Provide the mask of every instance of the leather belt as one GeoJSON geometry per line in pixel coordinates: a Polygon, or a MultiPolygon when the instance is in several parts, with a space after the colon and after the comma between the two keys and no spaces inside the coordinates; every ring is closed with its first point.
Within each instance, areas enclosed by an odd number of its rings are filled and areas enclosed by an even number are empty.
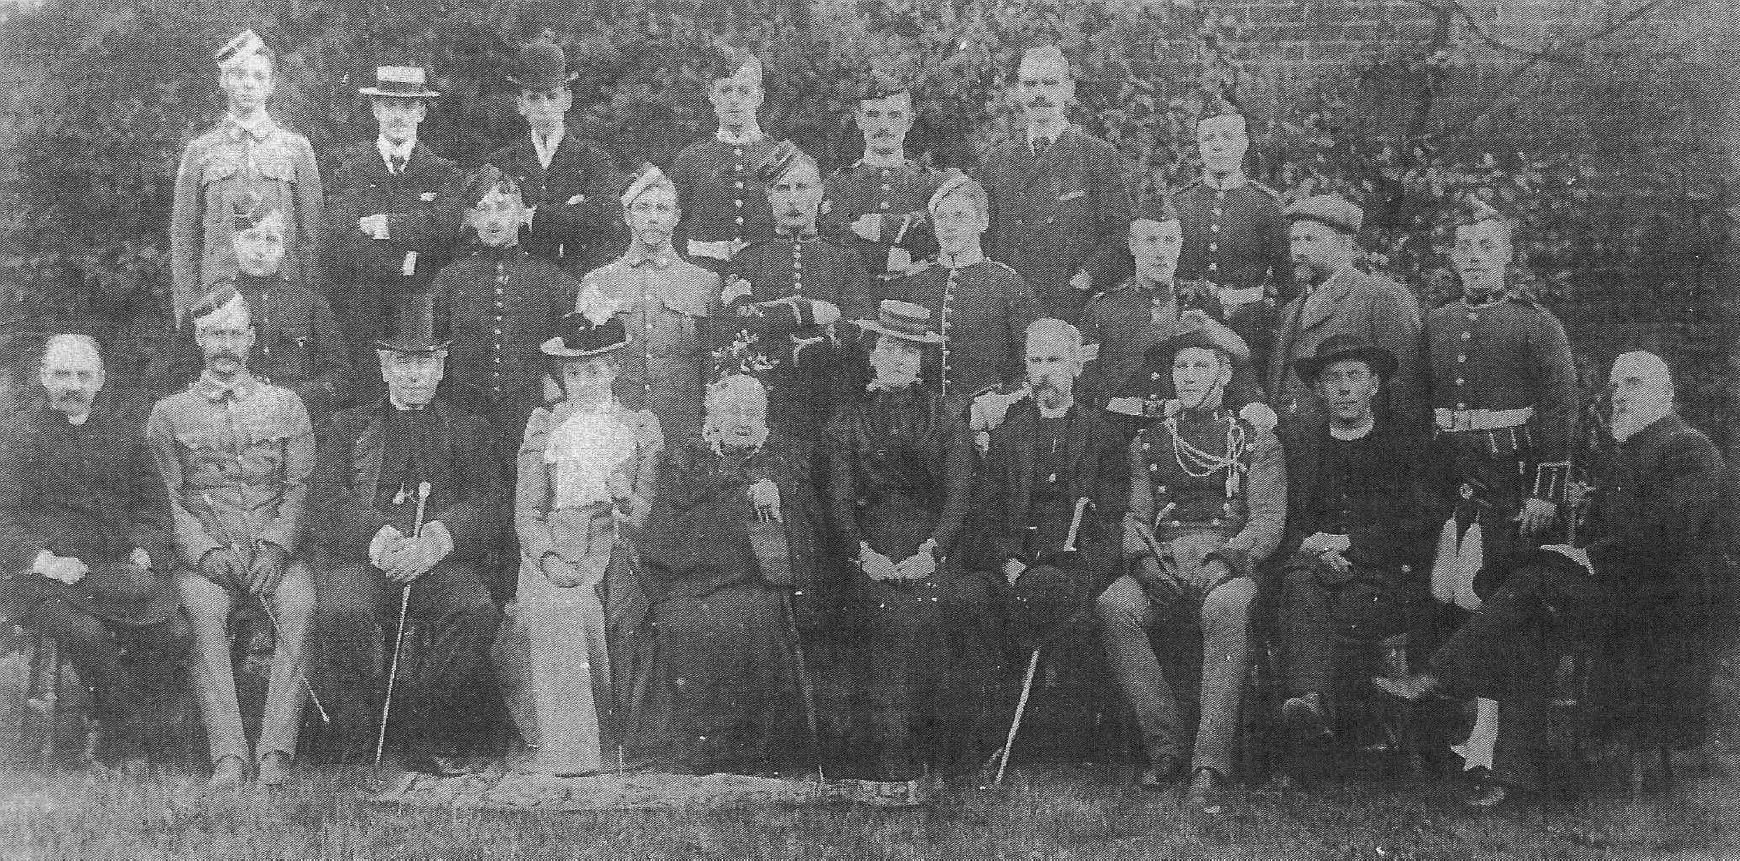
{"type": "Polygon", "coordinates": [[[1472,409],[1466,410],[1454,410],[1438,407],[1434,412],[1437,429],[1448,432],[1485,431],[1523,426],[1534,417],[1535,411],[1532,406],[1517,409],[1505,410],[1472,409]]]}

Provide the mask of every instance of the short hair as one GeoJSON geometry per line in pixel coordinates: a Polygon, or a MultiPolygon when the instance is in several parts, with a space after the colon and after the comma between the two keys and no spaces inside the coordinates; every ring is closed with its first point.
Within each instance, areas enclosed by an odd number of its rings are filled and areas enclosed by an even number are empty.
{"type": "Polygon", "coordinates": [[[97,359],[100,367],[106,367],[103,352],[99,343],[96,338],[88,334],[80,333],[58,333],[49,336],[45,341],[39,356],[38,364],[40,369],[46,367],[48,355],[57,345],[68,344],[81,344],[88,348],[97,359]]]}
{"type": "Polygon", "coordinates": [[[1493,222],[1501,226],[1507,241],[1514,245],[1519,226],[1517,219],[1482,200],[1476,198],[1468,205],[1457,208],[1451,234],[1466,227],[1472,227],[1485,222],[1493,222]]]}
{"type": "Polygon", "coordinates": [[[1024,332],[1024,342],[1038,336],[1055,337],[1061,339],[1070,351],[1072,356],[1079,359],[1083,346],[1083,337],[1079,329],[1072,324],[1059,318],[1041,317],[1028,324],[1024,332]]]}
{"type": "Polygon", "coordinates": [[[740,373],[728,373],[716,381],[708,385],[704,397],[704,412],[711,413],[728,398],[737,394],[747,394],[757,399],[765,406],[768,400],[767,389],[761,381],[752,375],[740,373]]]}
{"type": "Polygon", "coordinates": [[[490,192],[499,190],[503,195],[521,195],[521,191],[515,179],[492,164],[485,164],[470,175],[465,182],[465,191],[463,202],[466,209],[475,209],[478,205],[490,192]]]}

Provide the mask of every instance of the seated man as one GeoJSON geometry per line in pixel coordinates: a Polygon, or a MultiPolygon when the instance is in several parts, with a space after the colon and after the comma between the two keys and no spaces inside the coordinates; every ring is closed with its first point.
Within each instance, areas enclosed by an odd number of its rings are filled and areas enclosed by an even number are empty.
{"type": "Polygon", "coordinates": [[[1427,511],[1414,443],[1391,420],[1375,415],[1372,403],[1398,367],[1394,355],[1357,335],[1333,335],[1318,345],[1313,355],[1294,360],[1298,375],[1311,384],[1327,410],[1313,419],[1302,413],[1283,422],[1280,429],[1289,479],[1289,519],[1278,557],[1284,561],[1283,648],[1287,694],[1281,715],[1304,741],[1330,734],[1331,693],[1339,680],[1337,662],[1343,637],[1371,642],[1406,631],[1412,608],[1425,598],[1427,511]]]}
{"type": "Polygon", "coordinates": [[[215,786],[236,785],[246,776],[250,762],[256,763],[261,784],[282,784],[295,753],[306,681],[302,678],[304,641],[316,593],[307,565],[299,559],[308,483],[316,452],[312,429],[302,402],[292,391],[258,381],[248,372],[247,357],[256,337],[245,300],[232,288],[218,288],[196,303],[191,314],[206,369],[192,387],[155,404],[145,434],[169,495],[181,564],[175,584],[193,625],[196,642],[193,677],[207,731],[215,786]],[[228,634],[233,610],[263,609],[276,640],[255,757],[251,757],[240,710],[228,634]]]}
{"type": "Polygon", "coordinates": [[[387,650],[394,648],[395,615],[404,599],[409,618],[421,621],[433,645],[420,653],[420,677],[397,679],[389,729],[409,768],[436,772],[466,722],[467,695],[477,687],[476,671],[488,651],[500,614],[479,574],[482,561],[498,540],[506,492],[501,472],[487,454],[493,430],[483,421],[436,398],[447,349],[432,336],[427,308],[406,306],[395,338],[375,342],[387,398],[339,413],[321,443],[313,491],[326,526],[315,539],[329,563],[318,572],[319,606],[315,625],[321,647],[320,690],[330,692],[338,760],[361,761],[375,747],[379,710],[373,691],[376,623],[386,619],[387,650]]]}
{"type": "Polygon", "coordinates": [[[1711,609],[1725,585],[1711,575],[1719,553],[1732,538],[1732,502],[1723,484],[1731,479],[1715,446],[1674,412],[1674,386],[1665,362],[1641,350],[1618,356],[1609,376],[1613,405],[1611,432],[1619,447],[1597,490],[1595,522],[1602,536],[1586,549],[1560,545],[1520,552],[1510,558],[1509,575],[1473,616],[1432,657],[1429,673],[1402,679],[1373,679],[1384,691],[1412,700],[1434,693],[1461,699],[1481,694],[1500,700],[1501,717],[1491,776],[1466,799],[1474,808],[1497,808],[1543,788],[1543,772],[1550,764],[1548,717],[1559,653],[1569,641],[1590,641],[1617,658],[1639,713],[1619,715],[1614,723],[1635,728],[1634,752],[1691,748],[1703,743],[1711,668],[1711,609]]]}
{"type": "Polygon", "coordinates": [[[93,694],[93,710],[103,736],[97,751],[99,761],[134,768],[163,740],[161,723],[176,695],[169,678],[185,644],[186,632],[168,576],[173,569],[172,528],[164,487],[145,447],[141,423],[100,392],[104,384],[104,368],[95,341],[80,334],[50,337],[41,359],[40,378],[47,400],[13,417],[0,436],[0,608],[35,633],[54,638],[93,694]]]}
{"type": "Polygon", "coordinates": [[[1223,408],[1223,394],[1232,377],[1232,350],[1223,328],[1187,331],[1154,348],[1173,357],[1171,376],[1178,396],[1158,421],[1139,432],[1129,447],[1130,493],[1124,524],[1124,553],[1136,557],[1135,566],[1098,597],[1097,608],[1109,660],[1141,729],[1152,775],[1143,783],[1158,786],[1176,776],[1187,731],[1181,724],[1174,690],[1163,676],[1148,631],[1168,610],[1197,616],[1202,631],[1201,720],[1197,730],[1186,805],[1207,812],[1219,812],[1222,787],[1230,769],[1242,684],[1248,668],[1249,610],[1258,590],[1256,567],[1278,547],[1285,517],[1286,477],[1280,445],[1272,433],[1223,408]]]}

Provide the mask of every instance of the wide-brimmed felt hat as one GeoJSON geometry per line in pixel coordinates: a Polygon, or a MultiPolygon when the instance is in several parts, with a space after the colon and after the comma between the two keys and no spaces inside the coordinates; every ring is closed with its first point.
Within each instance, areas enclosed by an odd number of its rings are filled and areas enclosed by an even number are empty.
{"type": "Polygon", "coordinates": [[[1239,336],[1221,326],[1188,329],[1156,344],[1147,351],[1147,356],[1163,363],[1170,363],[1180,351],[1189,348],[1198,348],[1214,350],[1226,353],[1230,356],[1237,356],[1241,351],[1241,345],[1227,339],[1235,339],[1239,336]]]}
{"type": "Polygon", "coordinates": [[[244,192],[233,201],[231,209],[232,227],[238,231],[250,229],[262,223],[275,212],[282,212],[282,206],[255,190],[250,189],[244,192]]]}
{"type": "Polygon", "coordinates": [[[505,78],[523,90],[544,91],[564,86],[578,78],[578,73],[568,70],[565,51],[559,45],[547,40],[538,40],[525,44],[519,51],[513,72],[505,78]]]}
{"type": "Polygon", "coordinates": [[[428,88],[425,71],[422,67],[408,66],[378,66],[375,70],[375,84],[358,88],[358,93],[365,96],[376,97],[418,99],[434,99],[440,94],[428,88]]]}
{"type": "Polygon", "coordinates": [[[401,303],[394,317],[387,337],[373,341],[376,349],[406,354],[431,354],[447,348],[450,342],[436,336],[432,304],[426,300],[401,303]]]}
{"type": "Polygon", "coordinates": [[[786,140],[780,142],[757,163],[755,170],[757,178],[763,183],[771,186],[788,172],[803,163],[815,164],[814,158],[801,151],[792,141],[786,140]]]}
{"type": "Polygon", "coordinates": [[[913,303],[896,300],[882,300],[878,307],[878,318],[874,320],[859,320],[853,322],[867,331],[920,344],[941,344],[944,340],[943,336],[931,328],[932,313],[929,308],[913,303]]]}
{"type": "Polygon", "coordinates": [[[1324,368],[1339,361],[1354,360],[1364,362],[1375,373],[1385,379],[1390,379],[1398,366],[1397,357],[1390,351],[1374,344],[1362,336],[1351,333],[1341,333],[1330,336],[1318,344],[1314,355],[1293,359],[1293,366],[1300,379],[1309,382],[1313,381],[1324,368]]]}
{"type": "Polygon", "coordinates": [[[603,355],[626,347],[630,342],[630,338],[620,318],[612,316],[597,324],[583,311],[574,311],[566,314],[560,319],[556,327],[557,334],[541,344],[540,351],[546,355],[559,358],[585,358],[603,355]]]}

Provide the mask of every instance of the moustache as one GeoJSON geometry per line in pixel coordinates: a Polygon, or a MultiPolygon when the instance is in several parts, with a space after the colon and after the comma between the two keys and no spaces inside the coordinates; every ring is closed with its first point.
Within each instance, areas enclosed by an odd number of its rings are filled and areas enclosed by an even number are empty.
{"type": "Polygon", "coordinates": [[[884,129],[873,132],[871,136],[874,139],[883,139],[892,138],[895,136],[892,131],[884,129]]]}
{"type": "Polygon", "coordinates": [[[243,360],[243,356],[236,352],[230,351],[219,351],[212,354],[212,359],[227,359],[238,362],[243,360]]]}
{"type": "Polygon", "coordinates": [[[55,394],[56,401],[63,402],[77,402],[86,400],[91,396],[82,390],[76,389],[61,391],[55,394]]]}

